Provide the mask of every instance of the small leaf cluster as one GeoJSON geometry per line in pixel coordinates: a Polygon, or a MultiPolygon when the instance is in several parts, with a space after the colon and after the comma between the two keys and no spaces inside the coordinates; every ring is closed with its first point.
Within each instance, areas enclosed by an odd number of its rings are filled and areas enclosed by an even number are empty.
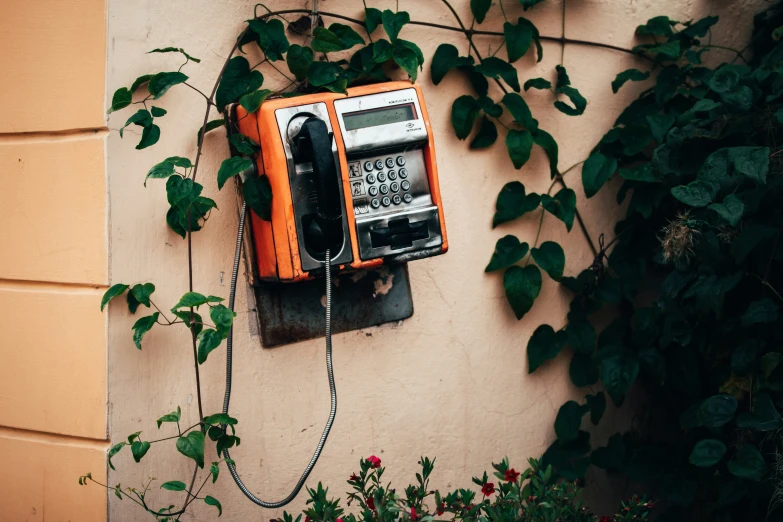
{"type": "MultiPolygon", "coordinates": [[[[595,147],[582,167],[582,182],[587,199],[604,190],[615,190],[617,203],[625,206],[625,216],[616,226],[611,244],[599,241],[600,250],[592,265],[574,276],[561,277],[560,284],[573,295],[564,328],[540,325],[527,343],[529,372],[534,372],[570,345],[569,375],[573,385],[599,392],[587,395],[583,403],[571,400],[560,408],[554,425],[557,438],[542,458],[561,478],[582,478],[592,464],[654,489],[668,504],[665,520],[760,520],[777,516],[774,469],[780,466],[783,390],[783,315],[783,257],[779,240],[783,226],[783,165],[778,158],[783,127],[783,43],[772,35],[783,23],[783,9],[778,4],[757,15],[749,53],[733,50],[736,60],[710,68],[702,62],[703,54],[716,48],[709,42],[717,17],[681,22],[657,16],[636,30],[644,42],[634,49],[650,59],[650,71],[630,70],[619,73],[611,86],[616,93],[627,81],[648,82],[595,147]],[[600,421],[608,398],[616,407],[623,404],[634,385],[644,388],[649,401],[642,421],[626,432],[613,434],[604,446],[593,447],[582,420],[589,413],[593,425],[600,421]]],[[[509,241],[504,252],[508,261],[516,260],[523,250],[509,241]]]]}
{"type": "MultiPolygon", "coordinates": [[[[429,480],[434,468],[435,459],[422,457],[419,462],[422,469],[416,475],[416,482],[400,490],[382,480],[384,469],[370,458],[359,461],[360,471],[351,475],[347,481],[352,490],[347,493],[347,508],[356,505],[358,512],[346,514],[346,509],[341,506],[339,498],[329,498],[327,489],[320,482],[316,488],[308,488],[307,508],[303,512],[307,520],[314,522],[429,522],[435,520],[482,522],[489,521],[506,522],[590,522],[646,520],[653,508],[653,503],[635,495],[621,505],[619,512],[611,517],[599,517],[589,511],[581,502],[582,488],[576,482],[558,478],[550,465],[544,467],[539,460],[529,459],[529,469],[518,472],[510,466],[508,459],[492,465],[494,471],[491,478],[485,471],[481,477],[472,477],[473,487],[459,488],[445,494],[429,488],[429,480]]],[[[302,515],[295,519],[285,511],[283,517],[274,522],[300,522],[302,515]]]]}

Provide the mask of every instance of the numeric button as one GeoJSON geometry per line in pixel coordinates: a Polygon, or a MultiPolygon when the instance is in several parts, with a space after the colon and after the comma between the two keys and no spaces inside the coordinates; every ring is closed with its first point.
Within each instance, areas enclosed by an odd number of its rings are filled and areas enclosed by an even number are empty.
{"type": "Polygon", "coordinates": [[[381,194],[387,194],[389,191],[389,187],[386,185],[380,185],[380,190],[381,194]]]}
{"type": "Polygon", "coordinates": [[[373,170],[373,164],[371,161],[367,161],[364,163],[364,167],[365,171],[370,172],[373,170]]]}
{"type": "Polygon", "coordinates": [[[380,172],[379,174],[378,172],[377,178],[379,182],[385,182],[387,178],[386,179],[386,174],[382,172],[380,172]]]}
{"type": "Polygon", "coordinates": [[[391,203],[391,201],[389,197],[387,196],[382,198],[381,202],[383,206],[388,207],[391,203]]]}
{"type": "Polygon", "coordinates": [[[380,203],[378,199],[372,199],[370,205],[371,203],[372,208],[376,209],[380,207],[380,203]]]}
{"type": "Polygon", "coordinates": [[[399,184],[396,182],[394,182],[390,184],[390,190],[395,193],[399,191],[399,184]]]}
{"type": "Polygon", "coordinates": [[[402,190],[406,191],[410,189],[410,183],[406,180],[404,181],[402,181],[401,186],[402,190]]]}
{"type": "Polygon", "coordinates": [[[388,173],[388,179],[393,181],[397,179],[397,174],[394,170],[390,170],[388,173]]]}
{"type": "Polygon", "coordinates": [[[387,158],[386,160],[386,164],[387,168],[391,168],[394,167],[395,164],[395,160],[392,158],[387,158]]]}
{"type": "Polygon", "coordinates": [[[379,170],[384,168],[384,162],[380,159],[379,159],[375,161],[375,168],[379,170]]]}
{"type": "Polygon", "coordinates": [[[405,164],[405,158],[402,156],[397,156],[396,161],[397,165],[400,166],[404,166],[405,164]]]}
{"type": "Polygon", "coordinates": [[[400,196],[401,195],[395,194],[392,199],[392,200],[395,205],[399,205],[401,202],[402,200],[400,196]]]}
{"type": "Polygon", "coordinates": [[[368,194],[373,197],[377,195],[378,193],[378,188],[375,186],[370,186],[368,190],[368,194]]]}
{"type": "Polygon", "coordinates": [[[406,179],[408,175],[407,169],[403,168],[402,168],[398,170],[399,177],[402,179],[406,179]]]}
{"type": "Polygon", "coordinates": [[[376,180],[376,178],[374,174],[368,174],[366,177],[366,181],[369,183],[374,183],[376,180]]]}
{"type": "Polygon", "coordinates": [[[405,193],[403,196],[403,201],[404,199],[405,203],[411,203],[412,199],[412,197],[410,193],[405,193]]]}

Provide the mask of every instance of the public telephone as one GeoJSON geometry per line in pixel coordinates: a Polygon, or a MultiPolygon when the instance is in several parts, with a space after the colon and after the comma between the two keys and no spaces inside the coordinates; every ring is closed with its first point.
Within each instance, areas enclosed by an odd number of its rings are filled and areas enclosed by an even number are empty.
{"type": "MultiPolygon", "coordinates": [[[[313,456],[289,496],[277,502],[267,502],[255,496],[242,481],[227,449],[222,451],[229,470],[238,487],[253,503],[266,508],[281,508],[297,496],[318,459],[336,415],[336,395],[331,346],[332,265],[342,269],[367,269],[390,263],[400,263],[445,253],[448,246],[431,128],[420,86],[404,82],[390,82],[348,89],[348,94],[324,93],[267,100],[254,114],[237,105],[228,132],[237,126],[240,132],[261,144],[254,175],[267,174],[272,190],[271,221],[265,221],[251,212],[251,231],[255,252],[256,273],[263,282],[282,283],[305,281],[324,275],[326,283],[325,314],[326,361],[331,397],[330,415],[313,456]]],[[[228,306],[233,311],[244,232],[247,204],[242,204],[228,306]]],[[[223,413],[229,414],[232,377],[233,327],[227,338],[227,371],[223,413]]],[[[307,285],[281,285],[293,289],[307,285]]]]}
{"type": "Polygon", "coordinates": [[[240,131],[262,145],[256,168],[269,178],[273,195],[270,223],[251,214],[258,276],[265,281],[294,282],[309,279],[322,272],[326,248],[330,249],[332,265],[355,269],[369,268],[385,263],[408,261],[445,253],[448,247],[434,151],[434,142],[420,86],[404,82],[391,82],[348,89],[348,94],[322,93],[266,101],[256,113],[249,114],[238,106],[236,117],[240,131]]]}

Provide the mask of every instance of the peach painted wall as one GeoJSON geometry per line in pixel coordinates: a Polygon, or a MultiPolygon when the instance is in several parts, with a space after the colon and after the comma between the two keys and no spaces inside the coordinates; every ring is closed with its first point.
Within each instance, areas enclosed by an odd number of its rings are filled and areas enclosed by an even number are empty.
{"type": "Polygon", "coordinates": [[[0,1],[0,67],[4,73],[0,86],[0,193],[2,253],[0,265],[0,451],[5,461],[0,469],[0,519],[10,521],[101,521],[106,519],[106,493],[99,487],[79,487],[77,477],[89,471],[103,483],[106,479],[105,451],[107,447],[106,318],[97,308],[108,280],[107,201],[105,166],[105,142],[108,131],[105,125],[106,19],[104,0],[0,1]]]}
{"type": "MultiPolygon", "coordinates": [[[[532,312],[518,322],[505,302],[500,275],[482,273],[498,238],[509,232],[530,243],[535,236],[538,214],[493,230],[490,226],[497,194],[504,183],[521,179],[530,191],[545,192],[550,182],[546,158],[539,148],[521,171],[514,171],[500,144],[488,151],[473,152],[455,138],[448,122],[452,100],[468,89],[459,75],[449,75],[438,88],[430,84],[428,62],[421,79],[434,130],[451,250],[445,256],[414,262],[409,267],[416,314],[404,322],[334,336],[335,367],[340,405],[334,430],[309,484],[325,481],[334,493],[346,492],[345,481],[363,455],[379,454],[396,484],[412,480],[419,454],[437,457],[434,485],[443,489],[465,484],[506,454],[517,468],[543,452],[554,438],[552,422],[560,405],[570,397],[581,399],[585,391],[570,388],[565,355],[529,376],[524,348],[535,327],[543,322],[562,327],[569,297],[548,279],[532,312]]],[[[238,291],[233,410],[243,445],[232,453],[247,484],[263,498],[276,500],[287,493],[310,458],[329,410],[321,339],[268,350],[261,347],[244,277],[238,291]]],[[[108,139],[111,283],[154,282],[157,300],[168,309],[187,288],[187,244],[165,226],[167,204],[163,182],[142,183],[148,167],[171,155],[194,157],[196,132],[204,116],[200,95],[180,85],[159,103],[169,112],[160,122],[163,136],[158,144],[140,152],[133,149],[139,136],[130,132],[123,141],[113,130],[108,139]]],[[[185,69],[193,85],[208,91],[254,2],[108,0],[108,93],[140,75],[178,67],[179,57],[144,54],[155,47],[180,46],[203,61],[185,69]]],[[[141,352],[132,345],[130,327],[136,319],[122,306],[112,306],[109,315],[109,424],[112,443],[140,429],[149,438],[173,435],[172,426],[156,429],[155,419],[180,405],[185,427],[197,421],[191,351],[187,331],[157,328],[150,333],[141,352]]],[[[609,83],[620,70],[646,64],[624,53],[569,44],[563,54],[572,82],[590,101],[584,116],[573,118],[555,111],[550,92],[530,91],[525,96],[540,124],[560,142],[560,170],[581,161],[643,85],[629,85],[613,96],[609,83]]],[[[564,24],[566,37],[633,47],[635,26],[660,13],[682,20],[718,13],[723,18],[714,35],[716,43],[744,46],[754,13],[766,3],[762,0],[568,0],[564,24]]],[[[215,199],[220,209],[193,239],[195,290],[227,297],[237,219],[234,190],[217,191],[214,174],[228,153],[224,135],[219,130],[207,136],[200,174],[206,195],[215,199]]],[[[110,472],[110,484],[137,485],[147,478],[189,481],[192,463],[171,447],[154,447],[138,466],[127,453],[116,458],[117,472],[110,472]]],[[[577,169],[567,176],[592,236],[610,235],[618,212],[610,191],[585,201],[577,169]]],[[[280,512],[263,512],[246,500],[226,474],[205,490],[224,504],[223,521],[270,519],[280,512]]],[[[542,234],[565,245],[569,275],[591,264],[591,252],[576,228],[569,235],[561,222],[547,216],[542,234]]],[[[218,412],[223,399],[225,348],[215,350],[201,370],[206,413],[218,412]]],[[[518,63],[521,80],[541,76],[552,79],[561,55],[560,44],[545,42],[543,62],[536,64],[529,54],[518,63]]],[[[459,34],[412,26],[404,28],[402,36],[420,44],[428,60],[442,41],[466,47],[459,34]]],[[[564,0],[547,0],[527,14],[544,35],[560,36],[564,0]]],[[[453,25],[455,21],[439,0],[399,0],[399,8],[411,12],[412,18],[453,25]]],[[[610,409],[594,442],[602,445],[610,432],[628,426],[628,413],[610,409]]],[[[594,475],[590,497],[600,509],[618,491],[603,475],[594,475]]],[[[320,0],[320,9],[362,18],[360,0],[320,0]]],[[[112,522],[140,520],[135,506],[109,498],[109,511],[112,522]]],[[[283,87],[286,81],[271,68],[263,68],[267,88],[283,87]]],[[[306,0],[273,0],[272,9],[303,8],[306,0]]],[[[213,518],[214,508],[199,505],[187,521],[213,518]]],[[[483,26],[498,28],[503,23],[496,5],[483,26]]],[[[510,18],[524,14],[516,0],[503,0],[510,18]]],[[[182,495],[154,493],[156,504],[165,505],[182,495]]],[[[465,20],[469,18],[469,0],[452,1],[465,20]]],[[[394,0],[367,0],[371,7],[394,8],[394,0]]],[[[128,112],[110,118],[110,129],[121,127],[128,112]]],[[[478,38],[482,51],[497,46],[497,40],[478,38]]],[[[288,510],[299,511],[305,502],[302,494],[288,510]]]]}

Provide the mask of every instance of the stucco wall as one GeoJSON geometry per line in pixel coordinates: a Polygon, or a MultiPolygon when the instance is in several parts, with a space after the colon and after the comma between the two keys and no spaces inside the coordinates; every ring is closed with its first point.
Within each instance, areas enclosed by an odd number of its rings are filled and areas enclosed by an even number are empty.
{"type": "MultiPolygon", "coordinates": [[[[482,273],[498,238],[509,232],[530,243],[535,236],[538,214],[491,231],[495,197],[504,183],[520,179],[530,191],[545,192],[550,182],[547,160],[539,148],[522,171],[514,171],[500,143],[488,151],[472,152],[455,138],[448,122],[452,100],[468,89],[458,75],[450,75],[438,88],[430,84],[428,63],[420,78],[434,129],[450,245],[449,254],[409,264],[416,314],[402,323],[337,335],[334,340],[339,404],[336,426],[308,484],[324,481],[335,494],[347,491],[344,482],[363,456],[379,454],[395,483],[412,480],[419,454],[437,457],[434,486],[446,488],[462,485],[507,454],[518,470],[527,458],[540,456],[554,437],[552,422],[561,403],[585,394],[570,387],[565,356],[528,376],[525,349],[530,333],[542,322],[559,328],[563,323],[569,297],[547,278],[533,311],[517,322],[505,301],[500,275],[482,273]]],[[[246,483],[263,498],[276,500],[286,494],[311,456],[329,409],[321,339],[273,349],[261,349],[245,284],[238,291],[232,412],[238,419],[242,446],[232,452],[246,483]]],[[[162,140],[142,152],[133,150],[137,136],[130,131],[124,141],[113,131],[108,139],[111,283],[155,282],[157,301],[168,308],[187,288],[187,244],[165,226],[166,198],[162,182],[141,183],[148,168],[168,155],[194,156],[195,136],[204,114],[199,94],[179,86],[159,104],[170,112],[160,121],[162,140]]],[[[143,74],[178,66],[178,57],[143,54],[155,47],[178,45],[204,61],[185,70],[194,85],[208,91],[243,21],[251,15],[253,2],[109,0],[108,88],[110,92],[143,74]]],[[[157,328],[148,335],[141,353],[131,343],[130,327],[135,320],[124,306],[111,306],[109,324],[109,423],[112,442],[141,429],[148,439],[173,434],[171,425],[157,431],[154,419],[181,405],[185,427],[197,421],[191,348],[187,331],[157,328]]],[[[642,86],[630,85],[614,96],[609,86],[617,71],[645,64],[624,53],[569,44],[563,56],[572,81],[590,102],[584,116],[573,118],[555,111],[550,92],[530,91],[525,96],[541,126],[554,135],[560,145],[561,170],[581,160],[642,86]]],[[[714,41],[742,48],[754,13],[764,1],[570,0],[566,8],[565,33],[568,37],[632,47],[635,26],[660,13],[681,20],[712,14],[722,15],[714,41]]],[[[221,209],[193,239],[195,290],[226,297],[237,220],[234,190],[216,191],[215,172],[228,151],[223,134],[218,132],[208,135],[200,175],[207,196],[214,198],[221,209]]],[[[156,444],[139,466],[127,454],[117,457],[108,482],[136,486],[150,475],[162,480],[189,480],[192,463],[171,447],[156,444]]],[[[578,196],[578,205],[594,238],[603,232],[609,240],[618,211],[609,190],[586,202],[576,168],[566,179],[578,196]]],[[[568,275],[591,264],[591,252],[576,228],[568,235],[562,223],[547,215],[541,237],[558,240],[566,249],[568,275]]],[[[223,503],[225,520],[268,519],[280,513],[261,512],[246,500],[226,474],[208,492],[223,503]]],[[[200,367],[207,414],[222,407],[225,352],[221,347],[200,367]]],[[[552,78],[561,53],[560,44],[544,42],[544,60],[536,65],[530,54],[518,62],[521,80],[541,76],[552,78]]],[[[428,58],[442,41],[466,48],[460,34],[407,26],[402,36],[419,44],[428,58]]],[[[399,9],[410,11],[413,18],[454,25],[454,20],[440,1],[399,0],[399,9]]],[[[562,2],[549,0],[527,13],[543,34],[557,36],[561,33],[562,2]]],[[[321,0],[320,9],[361,17],[361,1],[321,0]]],[[[109,509],[111,521],[139,520],[135,506],[110,498],[109,509]]],[[[617,414],[611,406],[595,442],[604,443],[606,433],[627,425],[629,414],[617,414]]],[[[273,69],[263,68],[267,87],[283,87],[285,82],[273,69]]],[[[592,498],[613,488],[603,476],[594,477],[592,498]]],[[[272,9],[304,8],[302,1],[271,1],[272,9]]],[[[211,517],[213,508],[198,506],[190,520],[211,517]]],[[[503,22],[495,7],[485,25],[498,28],[503,22]]],[[[523,14],[517,2],[505,0],[510,18],[523,14]]],[[[165,505],[177,496],[155,492],[156,504],[165,505]]],[[[467,20],[469,0],[452,2],[467,20]]],[[[121,126],[127,113],[111,118],[109,128],[121,126]]],[[[395,1],[372,1],[372,7],[394,8],[395,1]]],[[[299,511],[305,499],[302,494],[288,510],[299,511]]],[[[476,39],[483,50],[497,41],[476,39]]]]}

